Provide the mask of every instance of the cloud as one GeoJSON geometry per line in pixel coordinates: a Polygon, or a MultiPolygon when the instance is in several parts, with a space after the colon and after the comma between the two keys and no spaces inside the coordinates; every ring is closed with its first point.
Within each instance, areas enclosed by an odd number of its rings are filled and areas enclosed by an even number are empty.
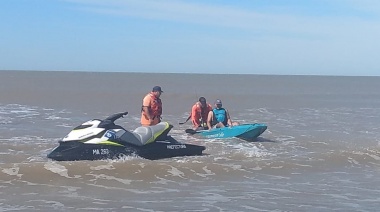
{"type": "Polygon", "coordinates": [[[116,0],[102,1],[96,0],[92,1],[86,0],[71,0],[69,1],[82,4],[82,10],[104,14],[113,15],[117,15],[135,17],[151,20],[158,20],[167,21],[188,23],[219,26],[240,27],[248,27],[253,26],[251,20],[263,18],[260,14],[245,10],[228,6],[211,5],[196,3],[191,3],[183,1],[174,1],[170,0],[166,1],[138,0],[128,0],[124,1],[116,0]]]}
{"type": "Polygon", "coordinates": [[[374,18],[379,19],[380,13],[380,1],[376,0],[340,0],[341,3],[344,4],[349,5],[347,6],[355,10],[371,14],[374,18]]]}
{"type": "MultiPolygon", "coordinates": [[[[157,50],[170,49],[170,56],[160,57],[160,62],[167,58],[178,57],[178,52],[183,52],[184,56],[190,51],[193,57],[199,56],[198,63],[202,63],[198,69],[204,68],[209,64],[213,67],[217,64],[223,63],[222,67],[228,69],[239,68],[243,70],[259,69],[274,72],[284,69],[301,72],[314,69],[314,73],[318,73],[322,70],[359,71],[364,67],[368,70],[375,70],[378,66],[378,61],[376,57],[380,44],[377,40],[380,35],[379,13],[380,1],[368,0],[319,0],[315,1],[311,0],[291,5],[292,1],[278,5],[267,3],[268,5],[252,6],[259,1],[251,0],[250,8],[241,6],[238,2],[227,2],[232,5],[212,4],[208,1],[152,0],[66,0],[73,4],[78,10],[110,16],[131,17],[135,19],[173,24],[176,28],[176,23],[184,25],[188,31],[192,29],[197,39],[186,34],[176,34],[172,36],[162,36],[169,41],[156,43],[154,39],[147,39],[157,50]],[[165,48],[160,48],[162,43],[165,43],[165,48]],[[230,32],[233,36],[224,36],[230,32]],[[186,48],[178,48],[177,46],[186,46],[186,48]],[[180,44],[169,47],[173,43],[180,44]]],[[[161,32],[151,32],[155,35],[161,32]]],[[[160,56],[162,52],[155,54],[160,56]]]]}
{"type": "MultiPolygon", "coordinates": [[[[321,16],[302,14],[295,12],[293,13],[287,9],[284,13],[277,13],[265,11],[253,10],[245,9],[237,6],[219,5],[214,5],[203,3],[196,3],[189,1],[181,1],[169,0],[165,1],[141,0],[110,0],[106,1],[98,0],[69,0],[69,2],[80,4],[80,9],[89,12],[111,15],[126,16],[149,20],[155,20],[189,24],[202,25],[213,27],[224,27],[244,30],[255,31],[268,34],[285,36],[290,35],[308,36],[315,35],[320,36],[329,35],[337,29],[344,31],[364,25],[372,24],[358,16],[346,15],[348,16],[321,16]],[[345,24],[350,22],[351,26],[345,24]]],[[[370,5],[375,1],[368,0],[360,1],[348,0],[338,1],[347,7],[356,8],[361,5],[361,10],[372,10],[370,5]],[[366,2],[362,4],[357,2],[366,2]]],[[[307,6],[313,7],[312,4],[307,6]]]]}

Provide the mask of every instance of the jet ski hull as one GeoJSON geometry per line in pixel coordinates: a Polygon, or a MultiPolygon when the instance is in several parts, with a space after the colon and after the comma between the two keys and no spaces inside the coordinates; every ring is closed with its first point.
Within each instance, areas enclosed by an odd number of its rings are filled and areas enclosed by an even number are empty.
{"type": "Polygon", "coordinates": [[[118,119],[128,114],[128,112],[123,112],[114,114],[102,120],[98,119],[93,119],[82,124],[76,127],[67,135],[63,139],[59,141],[59,146],[47,155],[48,158],[59,161],[95,160],[110,159],[116,159],[125,156],[137,156],[152,160],[175,157],[201,155],[206,147],[190,144],[181,143],[167,134],[174,127],[167,122],[162,122],[153,126],[142,126],[137,128],[133,131],[129,131],[114,123],[118,119]]]}
{"type": "Polygon", "coordinates": [[[138,156],[146,159],[155,160],[159,159],[183,156],[190,156],[201,155],[205,148],[204,146],[200,146],[181,143],[171,138],[170,140],[158,141],[142,146],[129,145],[121,146],[117,146],[97,144],[87,144],[77,141],[59,142],[59,146],[55,148],[52,152],[47,155],[48,158],[58,161],[66,161],[89,160],[117,159],[126,156],[138,156]]]}

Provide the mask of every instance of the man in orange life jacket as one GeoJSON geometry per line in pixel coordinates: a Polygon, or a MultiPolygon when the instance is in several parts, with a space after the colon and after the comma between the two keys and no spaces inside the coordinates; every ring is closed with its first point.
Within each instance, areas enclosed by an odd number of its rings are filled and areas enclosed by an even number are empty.
{"type": "Polygon", "coordinates": [[[205,101],[207,100],[203,97],[200,97],[198,102],[195,103],[192,107],[191,113],[191,117],[193,125],[193,129],[196,130],[202,130],[206,128],[207,127],[206,120],[207,122],[207,117],[209,112],[212,111],[212,106],[205,101]]]}
{"type": "Polygon", "coordinates": [[[161,120],[162,110],[162,103],[160,97],[161,93],[163,93],[163,92],[160,86],[157,86],[153,87],[152,92],[149,93],[144,97],[142,106],[141,123],[142,126],[150,126],[158,124],[161,120]]]}

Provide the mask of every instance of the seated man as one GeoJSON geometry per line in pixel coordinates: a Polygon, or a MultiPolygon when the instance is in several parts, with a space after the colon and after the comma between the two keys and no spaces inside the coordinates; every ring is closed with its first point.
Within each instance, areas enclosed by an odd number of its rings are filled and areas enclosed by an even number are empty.
{"type": "Polygon", "coordinates": [[[198,102],[197,102],[192,106],[191,113],[191,117],[193,125],[193,129],[196,130],[202,130],[206,128],[207,127],[206,123],[208,115],[209,112],[212,111],[212,106],[205,101],[207,100],[203,97],[200,97],[198,102]]]}
{"type": "Polygon", "coordinates": [[[229,126],[235,126],[240,124],[237,122],[232,122],[229,114],[227,110],[223,108],[222,107],[222,103],[220,99],[217,99],[215,102],[215,108],[211,111],[209,112],[207,120],[207,125],[210,131],[213,127],[215,128],[219,128],[229,126]]]}

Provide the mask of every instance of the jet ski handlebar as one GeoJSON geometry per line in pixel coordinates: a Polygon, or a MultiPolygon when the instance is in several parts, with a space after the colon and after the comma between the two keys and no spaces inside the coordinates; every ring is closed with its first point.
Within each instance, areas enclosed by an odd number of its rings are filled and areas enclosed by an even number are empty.
{"type": "Polygon", "coordinates": [[[114,122],[118,119],[128,114],[128,112],[124,112],[120,113],[114,114],[106,118],[105,120],[110,120],[108,121],[114,122]]]}

